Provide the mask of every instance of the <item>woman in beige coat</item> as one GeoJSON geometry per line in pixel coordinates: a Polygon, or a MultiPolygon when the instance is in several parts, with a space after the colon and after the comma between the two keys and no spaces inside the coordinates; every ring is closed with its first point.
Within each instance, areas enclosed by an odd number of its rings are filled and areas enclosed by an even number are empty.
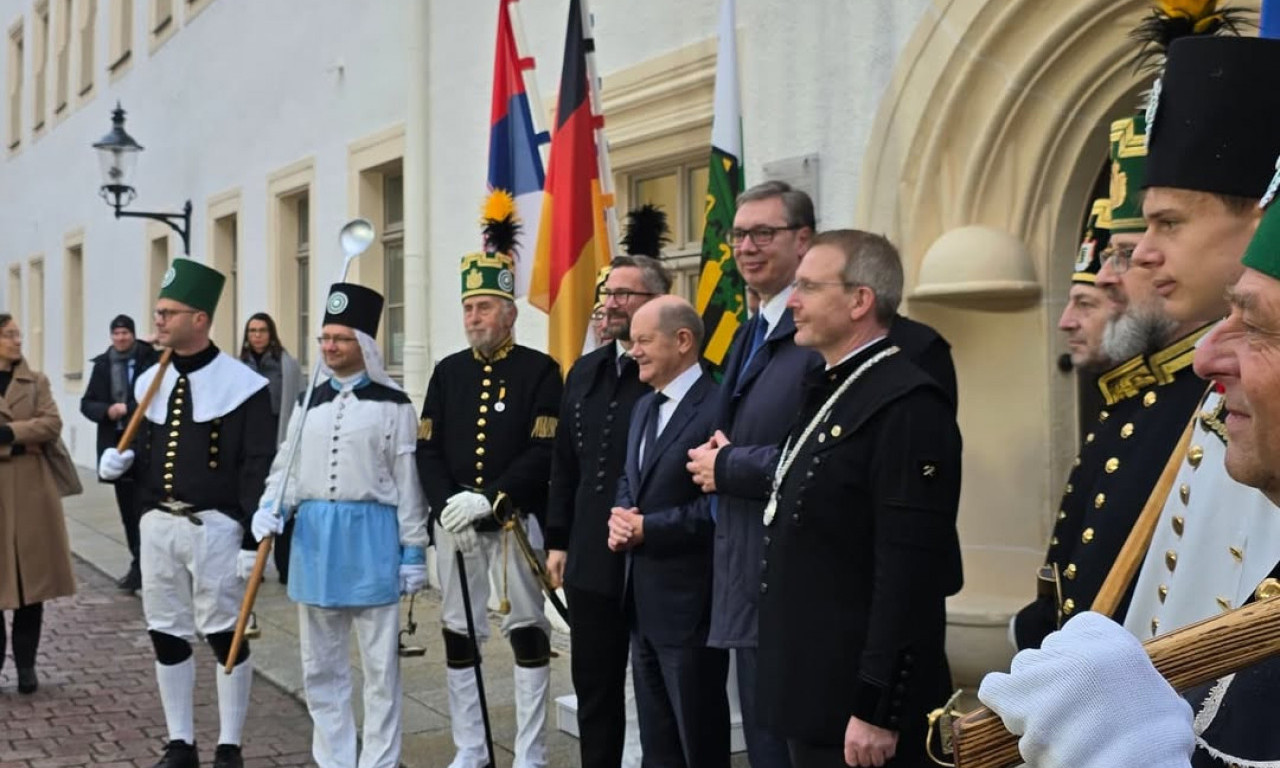
{"type": "Polygon", "coordinates": [[[12,645],[20,693],[33,693],[38,687],[35,664],[45,600],[74,594],[75,585],[61,500],[51,471],[42,453],[60,437],[61,421],[46,375],[32,371],[22,356],[21,332],[11,315],[0,312],[0,666],[3,662],[6,636],[3,612],[12,611],[12,645]]]}

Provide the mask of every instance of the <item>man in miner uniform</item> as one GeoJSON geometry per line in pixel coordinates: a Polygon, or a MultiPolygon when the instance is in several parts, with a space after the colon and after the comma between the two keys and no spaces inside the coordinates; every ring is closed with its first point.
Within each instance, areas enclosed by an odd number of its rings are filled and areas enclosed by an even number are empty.
{"type": "Polygon", "coordinates": [[[415,462],[416,418],[410,399],[385,372],[375,339],[384,297],[358,284],[340,283],[331,286],[319,343],[327,379],[313,390],[306,416],[296,408],[252,525],[255,538],[282,533],[285,520],[274,509],[287,470],[289,474],[281,510],[296,513],[288,586],[289,598],[298,604],[305,695],[313,723],[313,756],[319,768],[397,768],[401,750],[401,684],[398,654],[399,594],[420,591],[426,579],[425,548],[428,542],[424,505],[415,462]],[[350,700],[349,635],[354,624],[362,662],[364,718],[362,749],[358,764],[355,721],[350,700]],[[292,440],[300,440],[299,454],[291,466],[285,467],[292,440]]]}
{"type": "Polygon", "coordinates": [[[512,334],[516,317],[512,250],[516,229],[509,195],[497,191],[486,207],[485,252],[469,254],[461,262],[464,326],[470,348],[442,359],[433,370],[419,426],[417,455],[419,472],[434,519],[439,573],[444,602],[442,614],[453,739],[458,752],[450,768],[477,768],[487,762],[473,651],[469,640],[454,552],[463,551],[478,643],[489,635],[485,618],[491,580],[501,588],[510,607],[500,627],[513,648],[516,715],[514,768],[546,766],[545,725],[550,649],[541,585],[508,533],[502,532],[493,512],[496,504],[510,504],[527,530],[537,558],[542,559],[542,533],[552,453],[562,389],[559,367],[549,355],[515,344],[512,334]]]}
{"type": "MultiPolygon", "coordinates": [[[[221,729],[213,761],[214,768],[241,768],[240,739],[248,705],[252,675],[247,643],[241,646],[232,674],[223,673],[246,581],[254,563],[256,546],[249,529],[250,516],[257,507],[276,445],[267,380],[210,342],[210,322],[225,280],[223,274],[187,258],[176,259],[164,277],[155,312],[157,342],[174,351],[132,448],[121,453],[110,447],[99,460],[99,476],[109,480],[121,476],[137,460],[139,495],[143,609],[157,658],[156,674],[170,740],[158,768],[194,768],[199,765],[193,721],[195,670],[191,641],[202,635],[219,659],[216,679],[221,729]]],[[[135,395],[140,402],[159,369],[154,365],[135,380],[135,395]]]]}

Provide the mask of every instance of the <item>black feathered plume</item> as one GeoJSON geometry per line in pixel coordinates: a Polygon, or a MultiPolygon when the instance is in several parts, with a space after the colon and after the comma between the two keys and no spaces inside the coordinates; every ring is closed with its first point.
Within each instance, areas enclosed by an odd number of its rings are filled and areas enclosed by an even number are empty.
{"type": "Polygon", "coordinates": [[[1192,36],[1240,36],[1243,30],[1254,26],[1251,10],[1236,8],[1219,8],[1218,0],[1156,0],[1149,13],[1130,34],[1130,38],[1141,45],[1134,61],[1135,72],[1158,72],[1163,67],[1169,45],[1178,38],[1192,36]]]}
{"type": "Polygon", "coordinates": [[[495,189],[486,200],[481,221],[486,251],[493,253],[511,254],[515,248],[521,225],[515,214],[515,204],[511,194],[502,189],[495,189]]]}
{"type": "Polygon", "coordinates": [[[653,204],[646,204],[627,213],[627,226],[621,244],[626,252],[631,255],[644,255],[659,259],[662,246],[670,241],[666,213],[653,204]]]}

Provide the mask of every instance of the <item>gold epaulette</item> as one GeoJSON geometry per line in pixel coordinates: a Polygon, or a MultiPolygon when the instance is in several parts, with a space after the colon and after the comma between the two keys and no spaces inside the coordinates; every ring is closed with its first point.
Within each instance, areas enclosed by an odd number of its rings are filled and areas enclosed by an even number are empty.
{"type": "Polygon", "coordinates": [[[549,439],[554,438],[558,423],[558,416],[544,416],[536,417],[530,436],[534,439],[549,439]]]}
{"type": "Polygon", "coordinates": [[[417,440],[428,441],[432,440],[433,428],[433,420],[430,418],[422,418],[419,423],[417,435],[417,440]]]}
{"type": "Polygon", "coordinates": [[[1159,384],[1166,384],[1174,380],[1177,373],[1192,365],[1196,344],[1211,328],[1213,324],[1207,324],[1149,356],[1148,361],[1149,368],[1159,384]]]}
{"type": "Polygon", "coordinates": [[[1107,405],[1111,405],[1134,396],[1158,381],[1148,366],[1146,358],[1142,355],[1137,355],[1102,374],[1098,380],[1098,387],[1107,405]]]}

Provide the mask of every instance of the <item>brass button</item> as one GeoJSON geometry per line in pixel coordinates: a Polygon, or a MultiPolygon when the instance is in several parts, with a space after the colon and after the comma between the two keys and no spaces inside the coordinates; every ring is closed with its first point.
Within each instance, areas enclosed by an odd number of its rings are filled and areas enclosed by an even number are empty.
{"type": "Polygon", "coordinates": [[[1064,491],[1064,495],[1070,495],[1074,489],[1073,484],[1068,482],[1065,486],[1064,491]]]}
{"type": "Polygon", "coordinates": [[[483,371],[486,373],[491,373],[493,369],[491,365],[487,364],[483,366],[483,371]]]}
{"type": "Polygon", "coordinates": [[[172,481],[174,477],[175,476],[171,473],[165,473],[162,478],[166,481],[172,481]]]}
{"type": "Polygon", "coordinates": [[[1050,546],[1056,546],[1060,543],[1058,537],[1054,536],[1055,537],[1052,537],[1050,542],[1050,546]]]}
{"type": "Polygon", "coordinates": [[[1063,603],[1062,608],[1064,615],[1069,615],[1073,613],[1075,607],[1074,600],[1068,597],[1063,603]]]}
{"type": "Polygon", "coordinates": [[[1231,602],[1227,597],[1219,596],[1215,599],[1218,605],[1222,611],[1230,611],[1232,608],[1231,602]]]}
{"type": "Polygon", "coordinates": [[[478,433],[476,437],[477,441],[483,443],[486,439],[486,437],[484,433],[478,433]]]}
{"type": "Polygon", "coordinates": [[[477,426],[482,428],[487,425],[487,421],[484,417],[477,419],[477,426]]]}
{"type": "Polygon", "coordinates": [[[1099,422],[1105,422],[1109,417],[1109,412],[1105,410],[1101,410],[1098,416],[1099,422]]]}
{"type": "Polygon", "coordinates": [[[840,425],[836,425],[831,428],[830,433],[832,437],[839,437],[842,433],[842,429],[840,425]]]}
{"type": "Polygon", "coordinates": [[[1228,547],[1230,553],[1234,559],[1238,562],[1243,562],[1243,552],[1240,548],[1233,546],[1228,547]]]}
{"type": "Polygon", "coordinates": [[[1164,603],[1166,599],[1169,592],[1169,589],[1167,585],[1161,584],[1158,588],[1158,597],[1160,602],[1164,603]]]}
{"type": "Polygon", "coordinates": [[[209,451],[212,454],[217,454],[219,450],[218,446],[210,446],[209,451]]]}
{"type": "Polygon", "coordinates": [[[482,382],[482,386],[483,386],[487,387],[491,385],[491,381],[489,378],[485,378],[482,382]]]}
{"type": "Polygon", "coordinates": [[[171,441],[167,443],[167,447],[170,448],[176,448],[177,446],[177,441],[171,441]]]}
{"type": "Polygon", "coordinates": [[[491,397],[490,393],[486,392],[482,392],[480,396],[482,400],[486,401],[490,399],[491,397]]]}
{"type": "Polygon", "coordinates": [[[1079,456],[1077,456],[1073,461],[1073,466],[1078,468],[1081,464],[1081,460],[1079,456]]]}
{"type": "Polygon", "coordinates": [[[1194,468],[1198,468],[1203,458],[1204,452],[1203,447],[1196,445],[1190,448],[1188,452],[1188,463],[1194,468]]]}
{"type": "Polygon", "coordinates": [[[1066,518],[1067,516],[1065,510],[1059,510],[1058,515],[1058,520],[1062,520],[1066,518]]]}
{"type": "Polygon", "coordinates": [[[1104,466],[1105,472],[1109,474],[1115,472],[1120,466],[1119,458],[1113,457],[1108,459],[1104,466]]]}
{"type": "Polygon", "coordinates": [[[1183,535],[1185,524],[1185,518],[1181,516],[1174,516],[1171,521],[1172,528],[1176,534],[1180,537],[1183,535]]]}
{"type": "Polygon", "coordinates": [[[1092,443],[1095,438],[1095,434],[1091,432],[1086,435],[1085,442],[1088,443],[1092,443]]]}
{"type": "Polygon", "coordinates": [[[181,397],[176,397],[173,401],[175,405],[181,405],[185,402],[184,401],[181,397]]]}
{"type": "Polygon", "coordinates": [[[176,452],[171,450],[172,451],[167,451],[165,454],[166,458],[174,458],[176,454],[176,452]]]}
{"type": "Polygon", "coordinates": [[[1132,436],[1135,430],[1133,423],[1127,423],[1120,429],[1120,435],[1122,439],[1126,439],[1132,436]]]}
{"type": "Polygon", "coordinates": [[[163,487],[163,489],[168,496],[172,493],[173,487],[171,484],[167,483],[163,487]]]}
{"type": "Polygon", "coordinates": [[[213,431],[215,432],[211,432],[210,437],[211,440],[217,440],[219,436],[219,432],[213,431]]]}
{"type": "Polygon", "coordinates": [[[1165,554],[1165,561],[1167,569],[1171,572],[1175,570],[1177,562],[1177,554],[1175,550],[1169,549],[1165,554]]]}
{"type": "Polygon", "coordinates": [[[1267,578],[1261,582],[1255,590],[1255,597],[1260,600],[1269,599],[1275,597],[1280,596],[1280,581],[1275,578],[1267,578]]]}
{"type": "Polygon", "coordinates": [[[174,466],[173,462],[169,461],[164,464],[164,469],[168,470],[172,470],[174,466]]]}
{"type": "Polygon", "coordinates": [[[1149,407],[1155,404],[1157,400],[1157,394],[1153,391],[1148,391],[1143,398],[1143,403],[1144,407],[1149,407]]]}
{"type": "Polygon", "coordinates": [[[1152,618],[1150,625],[1151,629],[1151,633],[1153,636],[1157,633],[1159,625],[1159,620],[1156,618],[1152,618]]]}
{"type": "Polygon", "coordinates": [[[1081,541],[1086,544],[1090,543],[1094,538],[1094,529],[1091,527],[1085,529],[1082,533],[1081,537],[1081,541]]]}
{"type": "Polygon", "coordinates": [[[1184,483],[1179,486],[1179,497],[1183,504],[1187,505],[1189,501],[1190,489],[1189,484],[1184,483]]]}
{"type": "Polygon", "coordinates": [[[180,408],[174,408],[170,414],[175,417],[179,417],[183,414],[180,408]]]}
{"type": "Polygon", "coordinates": [[[475,482],[477,486],[483,485],[484,481],[483,477],[479,476],[475,477],[475,482]]]}
{"type": "Polygon", "coordinates": [[[169,437],[171,438],[175,438],[179,437],[179,432],[176,430],[169,432],[169,437]]]}
{"type": "Polygon", "coordinates": [[[485,464],[481,461],[477,461],[475,467],[477,471],[483,470],[485,464]]]}
{"type": "Polygon", "coordinates": [[[482,447],[477,447],[475,452],[477,456],[483,456],[485,453],[485,449],[481,446],[482,447]]]}
{"type": "Polygon", "coordinates": [[[177,419],[173,419],[175,420],[171,421],[171,426],[176,427],[180,426],[181,421],[177,419]]]}
{"type": "Polygon", "coordinates": [[[479,413],[484,414],[488,413],[489,409],[487,405],[481,405],[479,408],[479,413]]]}
{"type": "Polygon", "coordinates": [[[218,466],[218,462],[215,460],[211,460],[208,464],[211,469],[216,469],[218,466]]]}
{"type": "Polygon", "coordinates": [[[1100,509],[1104,506],[1106,499],[1105,493],[1100,493],[1096,495],[1094,501],[1094,505],[1096,509],[1100,509]]]}
{"type": "Polygon", "coordinates": [[[1063,574],[1067,579],[1072,580],[1074,579],[1077,573],[1077,568],[1075,564],[1069,564],[1064,571],[1063,574]]]}

